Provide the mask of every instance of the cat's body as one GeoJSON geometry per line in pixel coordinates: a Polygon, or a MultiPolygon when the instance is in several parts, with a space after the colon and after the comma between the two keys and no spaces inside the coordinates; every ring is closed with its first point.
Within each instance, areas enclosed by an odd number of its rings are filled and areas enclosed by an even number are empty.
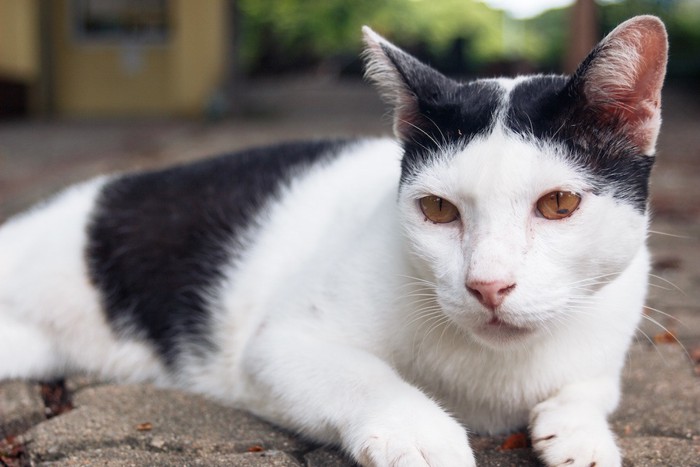
{"type": "Polygon", "coordinates": [[[646,247],[647,185],[658,124],[658,98],[666,52],[664,28],[655,18],[640,17],[619,28],[592,55],[573,79],[550,77],[486,80],[458,86],[367,31],[369,73],[395,105],[398,142],[389,139],[301,143],[267,148],[158,172],[102,178],[72,188],[46,204],[7,222],[0,230],[0,377],[52,377],[84,370],[121,381],[150,381],[200,392],[238,406],[319,441],[339,444],[363,465],[473,465],[465,431],[504,432],[530,425],[534,446],[548,465],[620,465],[620,456],[605,420],[619,399],[619,375],[643,305],[649,261],[646,247]],[[613,70],[634,90],[634,99],[610,90],[603,72],[613,70]],[[636,71],[625,75],[622,62],[610,63],[626,47],[636,71]],[[604,112],[613,102],[624,110],[604,112]]]}

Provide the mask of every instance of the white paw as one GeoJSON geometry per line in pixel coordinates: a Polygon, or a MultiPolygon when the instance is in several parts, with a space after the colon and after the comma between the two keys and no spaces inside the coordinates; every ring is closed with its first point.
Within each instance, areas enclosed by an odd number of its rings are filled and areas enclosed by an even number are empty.
{"type": "Polygon", "coordinates": [[[621,456],[613,435],[609,428],[604,416],[593,407],[565,405],[550,400],[537,405],[532,411],[530,427],[533,447],[543,462],[550,467],[558,466],[585,467],[621,467],[621,456]]]}
{"type": "Polygon", "coordinates": [[[372,423],[360,428],[354,437],[354,442],[350,449],[355,458],[365,467],[472,467],[476,465],[467,437],[465,429],[436,406],[419,408],[413,406],[399,412],[384,410],[372,417],[372,423]]]}

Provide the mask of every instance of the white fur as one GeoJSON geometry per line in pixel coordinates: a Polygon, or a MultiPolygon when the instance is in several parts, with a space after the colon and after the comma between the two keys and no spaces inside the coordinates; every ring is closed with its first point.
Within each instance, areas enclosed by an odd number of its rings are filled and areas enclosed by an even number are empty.
{"type": "Polygon", "coordinates": [[[0,228],[0,379],[13,377],[50,378],[77,371],[88,371],[104,377],[128,381],[139,381],[148,378],[159,382],[167,379],[160,363],[148,346],[135,339],[118,339],[107,326],[101,310],[97,291],[90,284],[85,263],[86,225],[97,192],[105,181],[103,177],[93,181],[72,187],[48,202],[12,219],[0,228]]]}
{"type": "Polygon", "coordinates": [[[577,465],[618,465],[620,456],[604,418],[617,405],[619,373],[644,300],[648,258],[644,244],[646,219],[631,208],[590,192],[588,182],[568,164],[560,148],[539,148],[498,128],[448,161],[439,159],[401,189],[397,204],[400,148],[390,140],[365,141],[349,148],[340,158],[300,176],[250,231],[247,252],[232,265],[227,279],[215,294],[216,340],[222,351],[208,359],[191,360],[176,377],[168,376],[151,350],[137,336],[122,338],[112,335],[100,311],[97,293],[89,283],[83,259],[85,226],[102,179],[71,189],[46,205],[7,223],[0,231],[0,378],[50,376],[73,370],[85,370],[121,380],[151,380],[208,394],[323,442],[339,443],[363,465],[475,465],[463,427],[482,432],[505,432],[530,423],[536,447],[549,466],[574,458],[577,465]],[[464,283],[471,277],[492,281],[506,276],[518,285],[499,310],[503,321],[531,330],[526,333],[484,328],[491,314],[467,293],[464,283]],[[539,196],[560,188],[584,195],[579,211],[566,220],[552,222],[536,216],[534,206],[539,196]],[[458,206],[463,217],[455,224],[439,225],[425,220],[415,200],[426,194],[440,195],[458,206]]]}

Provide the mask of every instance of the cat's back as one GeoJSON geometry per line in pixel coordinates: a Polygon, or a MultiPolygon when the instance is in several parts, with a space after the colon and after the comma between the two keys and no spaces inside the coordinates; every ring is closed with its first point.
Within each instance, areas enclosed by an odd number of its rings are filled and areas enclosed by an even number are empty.
{"type": "MultiPolygon", "coordinates": [[[[318,221],[343,206],[331,207],[329,203],[343,203],[355,188],[361,201],[363,186],[383,179],[381,190],[398,187],[399,147],[391,140],[324,140],[263,147],[162,170],[104,177],[70,189],[0,227],[1,283],[17,285],[15,290],[29,289],[39,275],[53,274],[47,280],[52,286],[22,297],[7,289],[18,304],[10,311],[16,318],[51,323],[51,309],[59,309],[71,316],[66,333],[91,335],[98,323],[106,323],[106,333],[115,343],[132,340],[145,341],[155,360],[161,361],[165,368],[177,368],[181,356],[194,347],[200,350],[213,348],[212,331],[215,310],[220,308],[220,289],[248,253],[267,238],[280,238],[283,248],[294,248],[287,240],[299,228],[288,220],[306,217],[318,221]],[[72,293],[71,303],[62,304],[68,289],[72,293]]],[[[266,255],[268,272],[281,265],[266,255]]]]}
{"type": "MultiPolygon", "coordinates": [[[[212,300],[217,301],[219,283],[227,279],[231,263],[240,259],[270,231],[273,238],[282,239],[300,225],[283,219],[288,216],[295,220],[310,212],[320,216],[319,205],[332,198],[348,186],[347,173],[350,167],[361,167],[358,172],[373,171],[366,156],[379,142],[333,141],[301,142],[261,148],[162,171],[125,176],[108,183],[100,195],[89,228],[87,252],[92,280],[103,293],[104,310],[109,320],[117,327],[126,322],[146,331],[149,338],[169,363],[177,359],[177,343],[185,340],[209,347],[212,300]]],[[[277,260],[266,265],[268,270],[281,266],[277,260]]],[[[379,157],[372,164],[380,165],[385,158],[379,157]]]]}

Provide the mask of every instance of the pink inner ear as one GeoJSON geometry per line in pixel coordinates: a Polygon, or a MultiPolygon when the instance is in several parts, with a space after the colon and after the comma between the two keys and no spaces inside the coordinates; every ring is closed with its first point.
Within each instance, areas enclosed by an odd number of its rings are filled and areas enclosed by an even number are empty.
{"type": "Polygon", "coordinates": [[[614,30],[603,42],[599,55],[593,61],[585,79],[585,93],[590,103],[598,112],[604,123],[618,124],[628,133],[633,142],[648,154],[652,154],[660,126],[660,110],[661,94],[667,58],[667,40],[664,25],[655,17],[638,17],[624,23],[614,30]]]}

